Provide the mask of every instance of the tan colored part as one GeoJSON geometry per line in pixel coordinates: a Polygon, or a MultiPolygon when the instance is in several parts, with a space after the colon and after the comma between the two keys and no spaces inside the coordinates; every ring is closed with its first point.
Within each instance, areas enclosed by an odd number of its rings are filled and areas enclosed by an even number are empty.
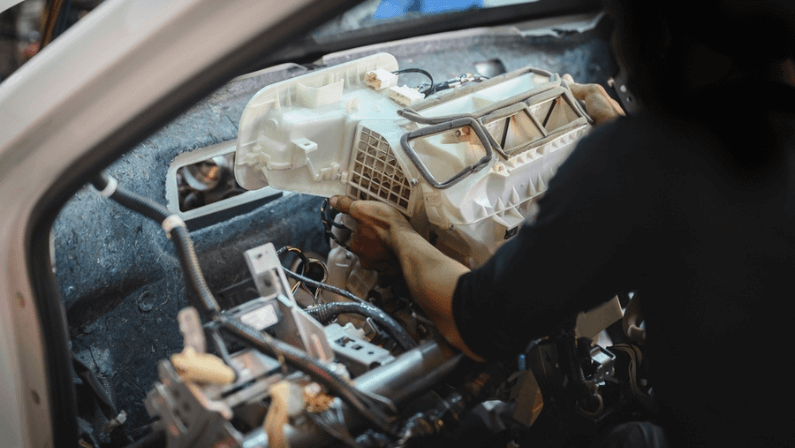
{"type": "Polygon", "coordinates": [[[540,414],[544,407],[543,397],[536,379],[531,370],[525,370],[518,373],[517,382],[511,392],[510,398],[516,402],[513,414],[513,418],[520,423],[528,427],[532,425],[540,414]]]}
{"type": "Polygon", "coordinates": [[[629,301],[627,305],[623,321],[623,329],[625,333],[630,339],[639,344],[645,343],[646,339],[646,333],[642,325],[644,319],[643,317],[640,300],[638,296],[634,295],[629,301]]]}
{"type": "Polygon", "coordinates": [[[297,385],[287,381],[281,381],[270,388],[271,402],[269,409],[264,422],[264,428],[268,436],[269,447],[278,448],[289,448],[289,441],[284,433],[284,426],[288,424],[290,417],[296,417],[304,408],[304,389],[297,385]]]}
{"type": "Polygon", "coordinates": [[[318,413],[328,410],[332,403],[333,403],[334,397],[322,392],[322,388],[316,383],[312,383],[303,388],[303,397],[306,407],[307,412],[314,413],[318,413]]]}
{"type": "Polygon", "coordinates": [[[370,71],[365,74],[364,80],[367,85],[376,90],[382,90],[386,88],[392,87],[397,84],[397,76],[389,71],[382,68],[370,71]]]}
{"type": "Polygon", "coordinates": [[[582,337],[593,338],[612,324],[623,317],[623,313],[618,298],[614,297],[613,299],[599,306],[584,313],[580,313],[577,317],[575,330],[578,337],[582,337]]]}
{"type": "Polygon", "coordinates": [[[202,383],[223,384],[229,384],[233,382],[235,378],[235,372],[220,359],[212,354],[202,353],[198,353],[189,346],[180,353],[173,354],[170,359],[176,370],[184,380],[202,383]]]}

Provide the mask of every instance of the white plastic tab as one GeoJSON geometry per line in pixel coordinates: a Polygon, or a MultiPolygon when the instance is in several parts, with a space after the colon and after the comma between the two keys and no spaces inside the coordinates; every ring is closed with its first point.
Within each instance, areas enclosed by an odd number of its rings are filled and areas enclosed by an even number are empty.
{"type": "Polygon", "coordinates": [[[259,331],[261,331],[277,323],[279,319],[275,307],[274,303],[269,303],[260,307],[259,307],[240,316],[239,320],[243,323],[259,331]]]}
{"type": "Polygon", "coordinates": [[[285,432],[290,429],[290,419],[299,415],[304,408],[303,388],[295,383],[285,381],[276,384],[269,389],[269,393],[271,401],[265,420],[263,424],[268,437],[268,445],[277,448],[290,448],[289,440],[285,432]]]}
{"type": "Polygon", "coordinates": [[[105,198],[110,198],[116,191],[118,186],[118,182],[113,176],[108,176],[108,182],[104,189],[98,192],[105,198]]]}
{"type": "Polygon", "coordinates": [[[398,76],[386,70],[380,68],[375,70],[367,72],[365,75],[365,83],[372,88],[376,90],[381,90],[392,87],[397,85],[398,76]]]}
{"type": "Polygon", "coordinates": [[[342,95],[344,80],[341,79],[330,84],[317,87],[297,83],[297,92],[298,104],[304,107],[311,108],[316,108],[334,103],[340,101],[342,95]]]}
{"type": "Polygon", "coordinates": [[[292,141],[293,145],[293,162],[291,166],[292,169],[296,169],[307,165],[309,158],[309,154],[317,150],[317,143],[305,138],[299,138],[292,141]]]}
{"type": "Polygon", "coordinates": [[[180,330],[183,336],[185,349],[189,347],[198,353],[204,353],[206,350],[206,342],[204,332],[198,311],[193,307],[186,307],[179,311],[177,316],[180,330]]]}
{"type": "Polygon", "coordinates": [[[575,330],[578,337],[582,337],[593,338],[612,324],[623,317],[623,313],[618,298],[614,298],[595,308],[583,313],[580,313],[577,317],[575,330]]]}
{"type": "Polygon", "coordinates": [[[182,227],[187,228],[186,223],[182,219],[182,218],[177,215],[169,215],[161,224],[162,228],[168,235],[175,227],[182,227]]]}
{"type": "Polygon", "coordinates": [[[422,100],[426,97],[421,93],[418,90],[410,88],[405,85],[403,86],[395,86],[389,88],[389,97],[399,104],[405,107],[409,106],[422,100]]]}

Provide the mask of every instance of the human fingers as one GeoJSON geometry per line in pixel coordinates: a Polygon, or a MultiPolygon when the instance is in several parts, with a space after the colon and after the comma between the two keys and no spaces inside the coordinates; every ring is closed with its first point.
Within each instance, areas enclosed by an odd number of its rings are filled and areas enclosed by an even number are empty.
{"type": "Polygon", "coordinates": [[[609,99],[609,96],[602,86],[598,84],[578,84],[569,73],[562,76],[573,96],[578,100],[585,101],[588,97],[595,96],[603,96],[609,99]]]}
{"type": "Polygon", "coordinates": [[[570,83],[569,88],[573,95],[576,99],[586,101],[584,100],[592,99],[595,97],[600,97],[602,96],[610,98],[602,86],[598,84],[584,84],[570,83]]]}
{"type": "Polygon", "coordinates": [[[399,222],[405,219],[401,213],[397,209],[390,205],[379,201],[371,200],[354,200],[348,207],[348,214],[358,221],[365,221],[375,223],[380,223],[399,222]]]}
{"type": "Polygon", "coordinates": [[[618,102],[609,95],[602,85],[596,84],[589,84],[582,87],[591,87],[587,91],[590,96],[596,97],[600,101],[606,102],[615,112],[623,116],[625,114],[622,108],[618,102]]]}
{"type": "Polygon", "coordinates": [[[336,210],[346,214],[350,214],[350,208],[352,204],[355,200],[351,197],[339,195],[334,195],[329,200],[329,205],[336,210]]]}
{"type": "Polygon", "coordinates": [[[597,84],[587,84],[583,85],[577,84],[571,84],[569,87],[575,99],[584,102],[586,111],[597,125],[608,121],[618,116],[623,116],[624,113],[618,103],[611,98],[609,96],[602,86],[597,84]]]}
{"type": "Polygon", "coordinates": [[[593,102],[595,101],[607,103],[618,114],[625,115],[623,110],[618,102],[612,98],[600,84],[577,84],[570,75],[567,74],[562,77],[568,84],[568,86],[574,97],[579,100],[587,102],[593,102]]]}
{"type": "Polygon", "coordinates": [[[394,214],[392,207],[379,201],[361,200],[357,200],[348,196],[343,196],[338,195],[330,197],[329,204],[335,209],[351,216],[358,221],[359,220],[377,217],[389,217],[394,214]]]}

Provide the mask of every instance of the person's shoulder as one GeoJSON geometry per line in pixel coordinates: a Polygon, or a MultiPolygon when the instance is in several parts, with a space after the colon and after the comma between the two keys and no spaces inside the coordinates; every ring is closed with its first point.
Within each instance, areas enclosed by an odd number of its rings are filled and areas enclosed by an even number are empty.
{"type": "Polygon", "coordinates": [[[629,116],[618,118],[610,122],[594,128],[588,135],[581,140],[575,152],[578,157],[586,160],[595,159],[608,162],[612,160],[618,163],[625,164],[633,162],[638,163],[648,159],[656,159],[667,156],[672,148],[680,147],[681,143],[674,143],[685,135],[692,135],[692,131],[686,130],[687,124],[679,122],[676,117],[664,116],[657,116],[643,112],[629,116]]]}

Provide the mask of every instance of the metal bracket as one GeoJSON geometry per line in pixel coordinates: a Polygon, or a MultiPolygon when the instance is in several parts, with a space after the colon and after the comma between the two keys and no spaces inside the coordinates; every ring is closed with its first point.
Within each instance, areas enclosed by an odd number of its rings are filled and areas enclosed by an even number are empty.
{"type": "Polygon", "coordinates": [[[293,294],[289,294],[290,288],[273,244],[268,242],[267,244],[247,250],[244,254],[247,265],[251,273],[257,289],[261,297],[268,299],[275,297],[281,292],[295,305],[293,294]]]}
{"type": "Polygon", "coordinates": [[[591,359],[596,363],[597,367],[591,380],[595,385],[612,379],[614,374],[614,363],[616,356],[608,350],[598,345],[591,348],[590,353],[591,359]]]}
{"type": "MultiPolygon", "coordinates": [[[[279,313],[271,313],[284,316],[276,326],[269,321],[265,323],[274,329],[279,339],[304,349],[309,354],[321,360],[330,362],[334,360],[334,353],[325,335],[324,328],[321,324],[298,307],[292,294],[281,264],[273,244],[269,243],[246,251],[244,255],[258,291],[265,303],[272,298],[279,308],[279,313]]],[[[256,309],[265,312],[270,303],[256,309]]],[[[263,314],[263,318],[269,317],[263,314]]]]}

